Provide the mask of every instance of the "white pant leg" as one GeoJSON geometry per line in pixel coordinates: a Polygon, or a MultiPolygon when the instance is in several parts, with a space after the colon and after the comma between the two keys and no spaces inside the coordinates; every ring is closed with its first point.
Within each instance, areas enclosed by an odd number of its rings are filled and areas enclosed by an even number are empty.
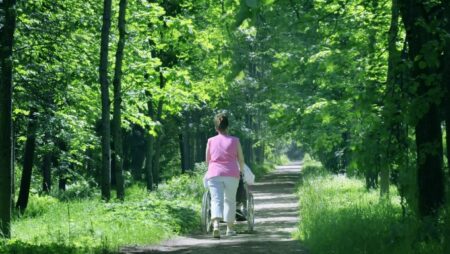
{"type": "Polygon", "coordinates": [[[224,195],[224,215],[225,219],[224,220],[229,223],[234,223],[236,214],[236,195],[239,182],[239,179],[234,177],[223,177],[224,184],[225,188],[224,195]]]}
{"type": "Polygon", "coordinates": [[[208,180],[208,185],[211,196],[211,219],[218,219],[222,220],[223,218],[224,202],[224,190],[225,186],[222,178],[220,177],[214,177],[209,179],[208,180]]]}

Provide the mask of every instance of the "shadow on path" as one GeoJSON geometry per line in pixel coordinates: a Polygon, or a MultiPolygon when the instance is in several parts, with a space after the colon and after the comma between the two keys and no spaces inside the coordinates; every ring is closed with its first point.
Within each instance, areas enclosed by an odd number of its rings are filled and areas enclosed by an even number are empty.
{"type": "Polygon", "coordinates": [[[276,170],[262,178],[257,180],[257,184],[251,186],[251,191],[254,195],[255,199],[255,230],[250,234],[245,232],[246,226],[245,222],[238,223],[236,227],[239,235],[232,237],[223,236],[226,228],[222,228],[222,237],[220,240],[214,239],[209,235],[195,235],[184,237],[178,237],[164,242],[160,245],[156,246],[130,246],[121,248],[121,253],[212,253],[216,254],[227,253],[243,254],[256,253],[307,253],[304,247],[301,246],[300,242],[291,238],[291,234],[296,231],[299,218],[298,199],[296,195],[296,185],[299,181],[301,164],[300,162],[294,162],[287,165],[276,167],[276,170]]]}

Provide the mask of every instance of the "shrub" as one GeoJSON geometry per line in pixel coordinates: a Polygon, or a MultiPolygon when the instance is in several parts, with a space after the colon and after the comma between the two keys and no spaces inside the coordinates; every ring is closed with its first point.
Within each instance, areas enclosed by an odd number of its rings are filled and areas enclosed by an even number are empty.
{"type": "Polygon", "coordinates": [[[366,254],[389,253],[395,254],[412,253],[442,253],[442,247],[438,240],[426,239],[418,239],[419,233],[424,231],[422,224],[413,217],[403,218],[398,196],[394,191],[392,195],[392,203],[379,202],[379,193],[375,191],[366,191],[362,180],[348,178],[344,176],[330,175],[316,170],[306,175],[299,190],[301,219],[296,237],[304,242],[312,253],[353,254],[362,253],[366,254]]]}
{"type": "Polygon", "coordinates": [[[41,196],[34,194],[30,194],[28,205],[23,215],[21,216],[27,217],[31,217],[29,218],[40,216],[47,212],[53,206],[59,202],[56,198],[49,196],[41,196]]]}
{"type": "Polygon", "coordinates": [[[61,200],[65,201],[77,199],[84,199],[96,196],[98,196],[99,193],[98,188],[92,179],[91,180],[87,179],[80,179],[68,185],[67,186],[65,191],[63,191],[56,189],[52,190],[51,195],[61,200]]]}
{"type": "Polygon", "coordinates": [[[12,225],[13,239],[0,244],[0,253],[28,253],[32,254],[49,253],[107,253],[116,251],[118,247],[131,244],[153,244],[174,235],[181,233],[191,232],[200,228],[200,218],[201,196],[204,190],[201,183],[202,173],[195,173],[191,175],[184,175],[174,178],[161,186],[159,190],[148,193],[144,185],[134,185],[127,188],[126,202],[122,202],[113,200],[108,203],[101,202],[98,197],[92,198],[79,198],[87,195],[81,194],[89,189],[86,184],[71,188],[72,194],[63,201],[50,197],[32,196],[27,216],[16,219],[12,225]],[[76,193],[74,189],[81,189],[82,192],[76,193]]]}
{"type": "Polygon", "coordinates": [[[186,200],[194,200],[199,203],[205,190],[203,186],[203,178],[206,171],[206,167],[205,163],[197,163],[194,171],[189,174],[185,174],[178,176],[172,178],[164,184],[160,185],[157,194],[160,198],[165,199],[171,200],[175,199],[186,200]]]}

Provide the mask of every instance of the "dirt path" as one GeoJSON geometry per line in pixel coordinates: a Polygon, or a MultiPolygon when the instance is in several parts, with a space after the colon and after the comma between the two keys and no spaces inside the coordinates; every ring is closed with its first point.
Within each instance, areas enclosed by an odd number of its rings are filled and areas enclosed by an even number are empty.
{"type": "Polygon", "coordinates": [[[122,253],[197,253],[201,254],[206,253],[212,253],[216,254],[227,253],[243,254],[258,253],[307,253],[298,241],[292,239],[290,234],[296,230],[299,217],[298,210],[298,201],[295,186],[300,176],[301,163],[292,163],[287,165],[277,167],[275,171],[267,175],[263,178],[257,179],[258,183],[250,188],[255,198],[255,231],[251,234],[245,234],[246,225],[243,221],[237,225],[238,236],[230,237],[223,236],[225,232],[225,225],[221,225],[222,237],[220,240],[214,239],[209,235],[194,235],[186,237],[180,237],[163,242],[161,245],[155,246],[126,247],[122,249],[122,253]]]}

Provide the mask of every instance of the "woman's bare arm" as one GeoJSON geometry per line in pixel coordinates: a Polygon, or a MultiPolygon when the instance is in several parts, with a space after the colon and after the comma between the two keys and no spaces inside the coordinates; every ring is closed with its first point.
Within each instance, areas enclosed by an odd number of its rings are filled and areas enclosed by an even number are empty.
{"type": "Polygon", "coordinates": [[[209,146],[209,141],[206,146],[206,155],[205,153],[206,164],[208,167],[210,159],[209,146]]]}

